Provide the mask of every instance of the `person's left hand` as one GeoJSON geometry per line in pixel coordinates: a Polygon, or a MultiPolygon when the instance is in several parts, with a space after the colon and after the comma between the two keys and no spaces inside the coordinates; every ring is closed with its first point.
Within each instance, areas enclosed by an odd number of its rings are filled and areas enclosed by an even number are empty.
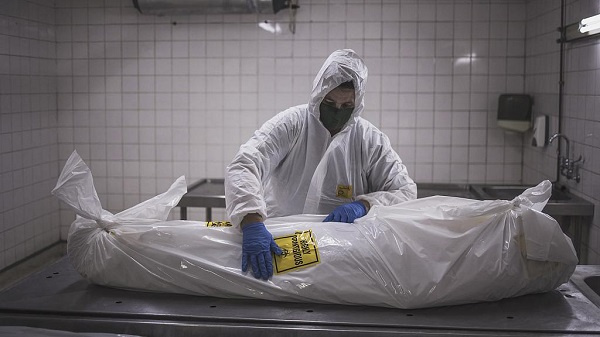
{"type": "Polygon", "coordinates": [[[322,222],[341,222],[352,223],[358,218],[362,217],[367,214],[367,209],[363,202],[359,200],[339,206],[330,213],[322,222]]]}

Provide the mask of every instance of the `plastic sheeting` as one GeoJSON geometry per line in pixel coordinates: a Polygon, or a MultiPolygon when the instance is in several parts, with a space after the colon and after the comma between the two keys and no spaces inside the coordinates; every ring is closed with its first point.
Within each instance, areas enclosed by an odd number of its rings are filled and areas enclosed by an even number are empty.
{"type": "Polygon", "coordinates": [[[182,176],[163,194],[114,215],[102,209],[94,188],[90,170],[77,154],[72,153],[52,193],[69,205],[79,215],[69,230],[68,255],[76,270],[93,283],[119,288],[236,298],[255,298],[279,301],[334,303],[402,308],[416,308],[488,301],[551,290],[568,281],[578,261],[571,242],[554,219],[541,212],[550,196],[551,184],[546,180],[511,201],[482,201],[451,197],[437,196],[409,201],[393,206],[374,206],[366,216],[351,224],[321,222],[325,215],[301,215],[266,220],[265,225],[277,240],[289,240],[287,248],[292,264],[275,259],[277,273],[268,281],[258,280],[240,270],[242,234],[236,227],[207,227],[207,223],[192,221],[165,221],[171,209],[187,190],[182,176]]]}

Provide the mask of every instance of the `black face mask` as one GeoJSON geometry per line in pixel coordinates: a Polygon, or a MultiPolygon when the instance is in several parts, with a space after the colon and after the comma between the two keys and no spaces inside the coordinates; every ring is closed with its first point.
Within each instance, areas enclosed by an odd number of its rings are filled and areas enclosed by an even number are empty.
{"type": "Polygon", "coordinates": [[[339,109],[335,107],[322,102],[319,107],[320,111],[320,119],[323,124],[330,132],[334,131],[336,132],[340,130],[347,122],[350,118],[354,110],[354,107],[350,108],[341,108],[339,109]]]}

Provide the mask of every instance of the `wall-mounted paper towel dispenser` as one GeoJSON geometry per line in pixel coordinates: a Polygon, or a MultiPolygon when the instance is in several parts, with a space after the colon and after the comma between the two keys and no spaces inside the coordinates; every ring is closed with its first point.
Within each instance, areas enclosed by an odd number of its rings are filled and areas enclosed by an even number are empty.
{"type": "Polygon", "coordinates": [[[498,126],[511,131],[524,132],[531,128],[532,110],[532,97],[526,94],[503,94],[499,96],[497,119],[498,126]]]}

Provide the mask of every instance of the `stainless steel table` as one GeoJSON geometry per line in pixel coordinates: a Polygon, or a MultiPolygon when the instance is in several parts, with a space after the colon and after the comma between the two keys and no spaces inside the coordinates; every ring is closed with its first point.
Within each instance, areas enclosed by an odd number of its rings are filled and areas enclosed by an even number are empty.
{"type": "Polygon", "coordinates": [[[15,286],[0,293],[0,325],[15,325],[82,332],[97,332],[131,334],[145,336],[241,336],[247,337],[284,335],[295,336],[402,336],[411,335],[446,336],[535,336],[600,335],[600,309],[591,302],[570,282],[551,292],[486,303],[413,310],[404,310],[368,307],[303,303],[274,302],[259,300],[227,299],[160,293],[151,293],[108,288],[90,284],[74,271],[67,259],[63,258],[40,272],[30,276],[15,286]]]}
{"type": "Polygon", "coordinates": [[[180,207],[180,217],[183,221],[187,219],[187,207],[202,207],[206,209],[206,221],[212,221],[212,208],[215,207],[225,208],[225,204],[224,179],[203,179],[194,183],[188,187],[188,192],[182,197],[177,206],[180,207]]]}

